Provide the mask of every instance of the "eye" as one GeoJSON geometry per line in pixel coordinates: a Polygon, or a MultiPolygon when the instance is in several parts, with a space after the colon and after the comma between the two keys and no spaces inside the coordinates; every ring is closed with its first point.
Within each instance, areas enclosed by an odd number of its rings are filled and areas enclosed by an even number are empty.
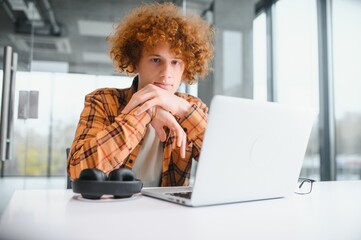
{"type": "Polygon", "coordinates": [[[160,59],[158,58],[152,58],[151,61],[155,63],[161,62],[160,61],[160,59]]]}
{"type": "Polygon", "coordinates": [[[180,61],[178,60],[174,60],[171,62],[173,65],[177,65],[180,64],[180,61]]]}

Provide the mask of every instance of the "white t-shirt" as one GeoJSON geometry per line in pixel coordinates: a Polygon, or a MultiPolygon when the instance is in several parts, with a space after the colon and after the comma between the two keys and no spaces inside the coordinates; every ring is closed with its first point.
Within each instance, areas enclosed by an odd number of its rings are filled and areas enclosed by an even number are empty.
{"type": "Polygon", "coordinates": [[[163,144],[158,137],[154,129],[150,124],[145,135],[142,146],[135,162],[133,166],[133,170],[136,174],[137,178],[143,182],[143,187],[158,187],[160,184],[162,170],[163,154],[163,144]]]}

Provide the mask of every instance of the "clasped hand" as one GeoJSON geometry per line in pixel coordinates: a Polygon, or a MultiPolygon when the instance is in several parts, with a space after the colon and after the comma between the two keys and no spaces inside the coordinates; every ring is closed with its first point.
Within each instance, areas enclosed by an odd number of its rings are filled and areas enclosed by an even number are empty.
{"type": "Polygon", "coordinates": [[[163,143],[166,139],[166,134],[163,127],[165,126],[175,133],[177,143],[176,143],[180,150],[181,157],[184,158],[186,149],[187,139],[187,135],[177,121],[174,116],[182,117],[189,111],[190,105],[187,101],[175,95],[171,92],[163,89],[151,84],[148,84],[133,95],[130,101],[122,111],[122,113],[126,114],[139,105],[140,106],[136,113],[138,115],[146,111],[150,111],[152,116],[152,120],[151,124],[155,130],[159,138],[163,143]]]}

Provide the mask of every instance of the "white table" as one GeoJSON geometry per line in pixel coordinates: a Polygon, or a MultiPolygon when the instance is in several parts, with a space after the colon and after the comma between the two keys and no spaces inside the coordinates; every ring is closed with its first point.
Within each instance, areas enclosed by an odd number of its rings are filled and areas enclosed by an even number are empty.
{"type": "Polygon", "coordinates": [[[34,190],[16,191],[13,196],[2,217],[0,224],[0,239],[19,240],[25,239],[48,240],[58,239],[65,240],[77,239],[98,240],[125,239],[149,239],[153,240],[166,239],[226,239],[279,239],[324,239],[330,240],[334,239],[361,240],[361,181],[341,181],[339,182],[316,182],[313,191],[310,195],[294,195],[288,198],[213,206],[196,208],[186,207],[139,195],[131,199],[112,201],[100,201],[82,200],[78,195],[74,195],[71,190],[34,190]]]}

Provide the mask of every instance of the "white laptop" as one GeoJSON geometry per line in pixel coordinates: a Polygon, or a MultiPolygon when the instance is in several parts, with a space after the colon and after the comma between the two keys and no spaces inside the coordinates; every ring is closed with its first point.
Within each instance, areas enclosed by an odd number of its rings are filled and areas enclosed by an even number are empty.
{"type": "Polygon", "coordinates": [[[269,102],[260,102],[253,100],[222,96],[215,96],[211,102],[207,128],[205,134],[196,173],[193,187],[167,187],[143,188],[141,194],[189,206],[200,206],[286,197],[293,193],[297,183],[314,119],[313,111],[269,102]]]}

